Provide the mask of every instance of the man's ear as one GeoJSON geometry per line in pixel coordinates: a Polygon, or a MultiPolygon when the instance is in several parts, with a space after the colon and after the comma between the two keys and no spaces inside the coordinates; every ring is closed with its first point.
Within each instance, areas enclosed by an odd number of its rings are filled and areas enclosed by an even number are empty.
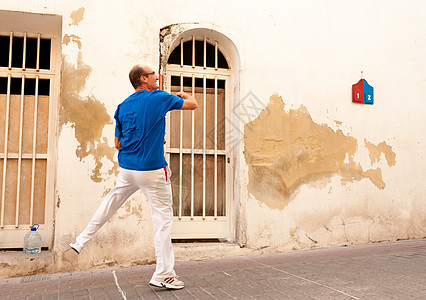
{"type": "Polygon", "coordinates": [[[146,82],[146,77],[142,75],[140,77],[140,82],[142,83],[146,82]]]}

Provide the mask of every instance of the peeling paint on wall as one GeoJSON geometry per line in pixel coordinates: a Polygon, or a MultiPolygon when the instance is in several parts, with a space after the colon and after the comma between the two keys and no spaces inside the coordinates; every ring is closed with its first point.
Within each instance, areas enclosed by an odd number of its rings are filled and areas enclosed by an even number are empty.
{"type": "Polygon", "coordinates": [[[83,7],[75,11],[73,11],[70,15],[72,22],[69,24],[72,25],[78,26],[81,21],[83,20],[85,9],[84,7],[83,7]]]}
{"type": "Polygon", "coordinates": [[[81,39],[79,36],[72,34],[71,35],[65,34],[63,38],[63,39],[62,43],[66,45],[67,45],[72,42],[77,44],[78,47],[81,51],[82,46],[81,39]]]}
{"type": "Polygon", "coordinates": [[[167,55],[171,53],[171,49],[173,41],[182,33],[187,29],[186,25],[193,24],[200,24],[197,22],[181,22],[183,23],[171,24],[160,29],[159,39],[159,43],[160,57],[159,56],[160,68],[164,69],[167,63],[168,56],[167,55]]]}
{"type": "Polygon", "coordinates": [[[64,58],[62,65],[62,85],[60,111],[60,126],[71,122],[75,132],[75,136],[80,145],[76,150],[76,156],[81,159],[92,155],[95,161],[95,165],[91,175],[91,179],[96,182],[100,182],[103,180],[101,172],[102,164],[102,158],[106,158],[114,164],[114,167],[108,171],[109,176],[118,170],[118,164],[112,160],[116,152],[115,148],[109,146],[107,138],[102,138],[102,131],[105,125],[112,124],[112,119],[108,114],[104,104],[91,95],[82,97],[80,94],[84,88],[87,80],[91,72],[91,67],[84,63],[82,59],[82,53],[79,52],[76,66],[70,63],[64,58]]]}
{"type": "Polygon", "coordinates": [[[364,142],[366,147],[369,151],[369,155],[372,164],[380,161],[381,156],[382,152],[385,156],[387,162],[389,167],[395,166],[396,162],[396,154],[392,151],[392,147],[386,144],[388,143],[384,142],[382,142],[377,145],[375,145],[369,142],[365,139],[364,142]]]}
{"type": "Polygon", "coordinates": [[[131,202],[132,201],[127,201],[124,206],[124,211],[125,213],[121,215],[117,215],[118,219],[126,219],[130,216],[133,215],[137,217],[138,219],[138,224],[139,224],[143,221],[144,217],[143,218],[143,213],[142,202],[141,204],[139,200],[138,203],[136,205],[131,202]]]}
{"type": "MultiPolygon", "coordinates": [[[[245,147],[244,153],[249,169],[249,179],[248,190],[257,199],[272,208],[283,209],[289,202],[293,193],[302,185],[338,174],[342,177],[342,183],[353,182],[366,178],[370,180],[377,188],[384,189],[386,185],[383,180],[380,168],[364,170],[360,164],[354,161],[354,156],[358,148],[358,143],[356,139],[345,134],[340,130],[335,131],[327,125],[314,123],[307,109],[303,105],[298,109],[290,109],[287,113],[284,109],[285,104],[280,96],[273,94],[267,107],[255,120],[245,124],[245,147]]],[[[395,165],[395,154],[389,146],[382,143],[377,146],[369,145],[370,155],[374,155],[374,159],[380,160],[376,153],[384,152],[390,166],[395,165]]]]}

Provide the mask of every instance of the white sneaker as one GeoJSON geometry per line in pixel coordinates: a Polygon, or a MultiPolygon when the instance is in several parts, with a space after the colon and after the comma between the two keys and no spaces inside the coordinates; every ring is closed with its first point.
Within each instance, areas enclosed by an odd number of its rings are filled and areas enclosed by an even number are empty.
{"type": "Polygon", "coordinates": [[[80,253],[83,247],[81,245],[76,242],[74,243],[70,243],[69,246],[78,254],[80,253]]]}
{"type": "Polygon", "coordinates": [[[176,277],[172,277],[164,278],[163,280],[159,281],[152,279],[151,280],[149,283],[149,284],[157,287],[161,287],[169,289],[180,289],[184,288],[184,282],[181,281],[177,279],[177,275],[176,277]]]}

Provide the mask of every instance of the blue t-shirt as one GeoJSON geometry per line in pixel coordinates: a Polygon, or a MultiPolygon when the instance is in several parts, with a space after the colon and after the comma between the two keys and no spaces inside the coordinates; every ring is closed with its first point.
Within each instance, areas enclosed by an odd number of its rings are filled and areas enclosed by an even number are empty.
{"type": "Polygon", "coordinates": [[[164,156],[165,114],[171,110],[180,109],[183,105],[183,99],[160,90],[150,91],[142,90],[131,95],[118,106],[114,116],[116,121],[115,136],[120,137],[121,147],[118,154],[119,167],[126,169],[141,171],[155,170],[168,166],[164,156]]]}

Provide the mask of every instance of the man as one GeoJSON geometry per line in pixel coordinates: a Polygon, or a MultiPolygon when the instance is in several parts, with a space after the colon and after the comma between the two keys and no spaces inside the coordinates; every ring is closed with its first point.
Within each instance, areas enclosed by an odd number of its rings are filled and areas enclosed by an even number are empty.
{"type": "Polygon", "coordinates": [[[115,133],[115,146],[119,151],[118,158],[120,169],[116,185],[104,199],[84,231],[79,235],[74,243],[70,243],[70,248],[79,253],[96,232],[103,226],[131,195],[140,188],[147,198],[151,208],[156,259],[156,269],[150,281],[151,285],[173,289],[180,289],[184,287],[184,283],[178,279],[174,270],[174,257],[171,239],[171,235],[173,216],[171,183],[170,178],[171,172],[164,157],[165,114],[171,110],[193,110],[197,108],[197,102],[195,98],[183,92],[179,92],[175,96],[158,89],[158,78],[150,67],[142,65],[135,65],[129,73],[130,80],[136,91],[119,105],[115,113],[116,124],[115,133]]]}

